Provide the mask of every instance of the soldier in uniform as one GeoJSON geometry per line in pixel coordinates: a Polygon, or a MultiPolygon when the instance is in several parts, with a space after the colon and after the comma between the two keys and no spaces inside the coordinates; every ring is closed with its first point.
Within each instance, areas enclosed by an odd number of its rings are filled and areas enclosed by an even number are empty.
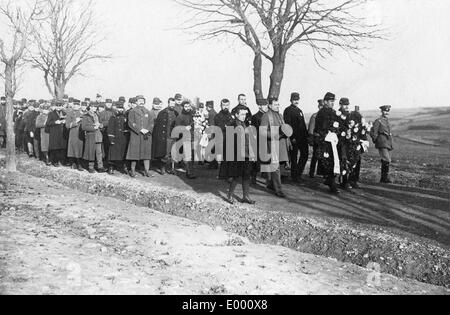
{"type": "Polygon", "coordinates": [[[49,113],[46,125],[46,130],[49,134],[49,155],[51,161],[55,167],[60,167],[64,163],[66,155],[67,146],[67,142],[64,136],[65,121],[66,117],[63,111],[63,103],[57,100],[54,110],[50,113],[49,113]]]}
{"type": "Polygon", "coordinates": [[[167,174],[171,175],[175,174],[174,169],[174,164],[171,157],[171,152],[173,144],[173,140],[171,136],[172,131],[175,126],[175,122],[177,117],[178,117],[178,113],[175,109],[175,99],[171,97],[168,101],[168,107],[162,110],[157,117],[154,128],[153,135],[152,150],[153,160],[159,160],[160,164],[160,171],[161,175],[167,174]]]}
{"type": "Polygon", "coordinates": [[[88,112],[82,117],[81,127],[82,131],[80,132],[84,133],[84,148],[83,159],[88,162],[88,171],[91,173],[95,173],[95,161],[97,161],[97,169],[99,173],[105,173],[106,169],[104,168],[103,159],[102,145],[103,141],[103,136],[101,130],[103,127],[99,121],[99,117],[95,111],[96,108],[92,105],[87,107],[88,112]]]}
{"type": "Polygon", "coordinates": [[[284,111],[284,121],[293,128],[293,134],[290,140],[292,145],[290,150],[291,172],[292,181],[296,183],[300,181],[308,160],[309,153],[308,138],[308,132],[303,112],[299,107],[300,105],[300,97],[299,93],[292,93],[291,98],[291,105],[284,111]],[[300,151],[300,157],[298,156],[300,151]]]}
{"type": "Polygon", "coordinates": [[[144,177],[151,177],[150,170],[150,163],[152,156],[151,152],[152,146],[152,136],[154,125],[155,117],[145,108],[146,100],[143,96],[136,96],[137,107],[129,111],[128,120],[128,125],[131,132],[127,155],[127,160],[131,161],[131,166],[130,177],[136,177],[136,166],[138,161],[143,161],[144,165],[144,177]]]}
{"type": "Polygon", "coordinates": [[[340,162],[338,166],[336,164],[339,160],[338,153],[332,148],[336,148],[338,144],[338,139],[337,135],[340,126],[337,120],[338,118],[334,109],[335,95],[329,92],[324,96],[324,107],[319,112],[316,119],[316,124],[314,132],[318,144],[317,153],[322,164],[325,177],[326,178],[325,185],[329,186],[331,193],[339,193],[336,183],[336,176],[340,174],[340,162]],[[335,135],[334,144],[327,139],[330,133],[335,135]],[[339,168],[339,172],[337,172],[337,168],[339,168]]]}
{"type": "Polygon", "coordinates": [[[375,121],[373,127],[371,131],[371,136],[376,147],[379,151],[382,166],[381,167],[381,178],[380,182],[388,184],[392,183],[392,182],[389,176],[391,160],[391,151],[393,151],[393,142],[390,124],[388,119],[391,109],[390,105],[380,106],[380,108],[382,115],[380,118],[375,121]]]}
{"type": "Polygon", "coordinates": [[[82,139],[80,139],[80,128],[82,120],[81,103],[79,100],[73,100],[73,105],[72,110],[68,112],[66,119],[66,127],[69,131],[68,148],[67,156],[70,160],[73,169],[76,169],[80,171],[83,171],[82,163],[81,160],[83,156],[83,150],[84,144],[82,139]]]}
{"type": "Polygon", "coordinates": [[[175,100],[175,111],[180,115],[183,110],[183,105],[182,107],[183,100],[183,96],[179,93],[177,93],[174,98],[175,100]]]}
{"type": "Polygon", "coordinates": [[[128,174],[128,169],[125,162],[128,145],[130,137],[130,132],[128,128],[128,119],[124,111],[124,99],[120,99],[116,106],[116,110],[113,116],[110,118],[107,131],[109,140],[109,149],[108,160],[109,164],[108,173],[113,176],[115,168],[125,174],[128,174]]]}

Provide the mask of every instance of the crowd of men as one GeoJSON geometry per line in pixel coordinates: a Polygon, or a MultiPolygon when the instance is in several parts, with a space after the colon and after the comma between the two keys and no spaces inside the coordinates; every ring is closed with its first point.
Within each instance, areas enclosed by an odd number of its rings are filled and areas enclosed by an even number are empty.
{"type": "MultiPolygon", "coordinates": [[[[285,197],[281,181],[281,168],[290,168],[292,182],[301,182],[309,158],[310,146],[313,152],[309,173],[309,177],[323,176],[332,193],[338,193],[340,189],[359,189],[361,157],[368,150],[371,135],[382,160],[382,183],[389,183],[390,153],[393,149],[391,132],[388,117],[391,106],[381,106],[382,116],[373,126],[365,121],[357,107],[351,112],[349,98],[340,98],[338,111],[334,109],[336,97],[332,92],[317,102],[319,111],[312,116],[308,125],[301,109],[299,93],[292,93],[289,106],[281,113],[279,100],[275,98],[257,100],[258,113],[252,114],[244,94],[238,95],[238,106],[232,107],[229,99],[223,99],[220,104],[220,110],[216,112],[213,101],[195,104],[179,94],[169,99],[166,108],[160,98],[154,98],[152,103],[148,104],[144,96],[139,95],[128,100],[121,96],[116,102],[109,99],[104,100],[99,94],[94,102],[87,98],[83,101],[65,96],[62,101],[28,100],[14,101],[14,127],[17,150],[55,167],[68,166],[81,171],[115,174],[116,170],[135,178],[140,169],[143,176],[151,178],[150,164],[154,162],[161,174],[176,175],[176,166],[185,168],[187,179],[195,179],[194,165],[196,150],[180,149],[184,157],[182,162],[173,160],[172,149],[179,138],[173,138],[174,127],[181,127],[192,134],[192,139],[201,139],[192,146],[200,148],[201,164],[208,163],[210,169],[219,169],[219,177],[229,182],[227,201],[235,204],[234,193],[237,183],[242,182],[244,196],[242,202],[252,204],[256,203],[250,198],[250,185],[256,184],[258,176],[265,178],[268,189],[281,198],[285,197]],[[246,141],[242,143],[245,159],[209,159],[205,149],[213,137],[206,132],[209,126],[220,128],[225,136],[227,127],[255,127],[258,134],[245,133],[246,141]],[[270,152],[269,162],[258,155],[256,159],[252,158],[248,137],[266,137],[269,150],[272,142],[277,141],[279,152],[270,152]],[[268,171],[264,168],[267,164],[276,165],[268,171]],[[277,137],[273,136],[272,130],[277,130],[277,137]]],[[[4,147],[6,143],[6,120],[0,116],[0,145],[4,147]]],[[[3,96],[1,100],[3,107],[6,101],[3,96]]]]}

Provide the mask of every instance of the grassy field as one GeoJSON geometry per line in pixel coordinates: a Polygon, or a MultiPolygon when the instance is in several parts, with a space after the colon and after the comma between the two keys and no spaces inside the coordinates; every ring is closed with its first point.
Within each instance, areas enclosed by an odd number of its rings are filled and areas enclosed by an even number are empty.
{"type": "MultiPolygon", "coordinates": [[[[397,183],[415,187],[430,188],[442,190],[447,190],[450,185],[450,108],[418,108],[420,109],[392,111],[390,118],[393,130],[395,151],[393,153],[393,172],[394,178],[397,183]]],[[[372,147],[370,151],[365,157],[366,169],[364,172],[366,180],[373,181],[379,178],[371,179],[377,174],[379,165],[379,159],[377,151],[372,147]]],[[[363,113],[368,120],[373,121],[379,116],[379,112],[367,112],[363,113]]]]}

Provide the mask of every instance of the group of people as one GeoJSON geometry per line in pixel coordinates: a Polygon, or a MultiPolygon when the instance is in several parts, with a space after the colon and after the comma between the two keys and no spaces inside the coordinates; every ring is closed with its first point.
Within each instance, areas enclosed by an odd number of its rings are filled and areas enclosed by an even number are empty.
{"type": "MultiPolygon", "coordinates": [[[[309,158],[310,146],[313,152],[309,173],[310,177],[323,176],[332,193],[338,193],[339,184],[342,189],[358,189],[361,165],[361,157],[368,149],[370,135],[379,151],[382,161],[382,183],[389,183],[390,153],[392,149],[392,137],[388,117],[391,106],[381,106],[382,116],[372,125],[366,122],[357,108],[351,112],[349,98],[340,98],[338,111],[333,108],[337,98],[331,92],[318,102],[319,111],[312,116],[308,125],[300,105],[300,93],[292,93],[289,106],[281,113],[279,100],[275,98],[257,100],[258,113],[252,114],[244,94],[238,95],[238,105],[232,108],[229,99],[222,99],[219,112],[215,112],[213,101],[195,104],[179,94],[169,100],[166,108],[158,97],[149,106],[144,96],[140,95],[126,101],[125,97],[120,97],[118,101],[104,100],[99,94],[94,102],[87,98],[83,101],[65,96],[62,101],[24,100],[14,102],[14,127],[17,149],[56,167],[66,165],[78,170],[113,174],[117,171],[136,177],[137,167],[141,167],[143,176],[151,177],[151,162],[157,163],[160,174],[175,174],[176,166],[185,168],[187,179],[195,179],[193,162],[208,163],[211,169],[219,169],[219,177],[229,183],[227,202],[235,204],[234,192],[239,182],[243,184],[243,203],[254,204],[250,196],[250,185],[256,184],[259,173],[266,181],[267,189],[281,198],[285,197],[281,181],[281,169],[290,167],[292,182],[301,182],[309,158]],[[191,135],[189,141],[191,146],[176,147],[176,152],[183,155],[182,161],[174,157],[174,147],[181,138],[179,132],[174,133],[175,128],[191,135]],[[234,133],[234,139],[227,139],[229,127],[245,129],[245,141],[237,141],[238,134],[234,133]],[[209,147],[217,135],[209,133],[212,126],[222,131],[223,141],[209,147]],[[262,142],[266,144],[270,158],[263,158],[259,148],[262,142]],[[252,154],[251,139],[256,137],[258,146],[256,154],[252,154]],[[225,153],[231,140],[234,146],[234,155],[225,153]],[[217,146],[223,146],[223,154],[216,156],[217,146]],[[243,152],[243,159],[236,158],[237,152],[243,152]]],[[[3,146],[6,142],[5,119],[0,117],[0,140],[3,146]]]]}

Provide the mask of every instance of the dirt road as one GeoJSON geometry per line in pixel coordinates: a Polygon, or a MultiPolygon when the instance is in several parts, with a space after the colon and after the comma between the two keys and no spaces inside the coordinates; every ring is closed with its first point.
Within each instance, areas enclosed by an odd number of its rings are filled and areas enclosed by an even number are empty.
{"type": "Polygon", "coordinates": [[[333,260],[297,252],[282,247],[254,244],[236,235],[224,232],[221,228],[211,228],[192,221],[155,212],[146,208],[134,206],[111,198],[99,197],[65,188],[53,182],[19,174],[13,176],[0,173],[0,293],[7,294],[346,294],[449,294],[448,290],[408,280],[404,280],[333,260]]]}

